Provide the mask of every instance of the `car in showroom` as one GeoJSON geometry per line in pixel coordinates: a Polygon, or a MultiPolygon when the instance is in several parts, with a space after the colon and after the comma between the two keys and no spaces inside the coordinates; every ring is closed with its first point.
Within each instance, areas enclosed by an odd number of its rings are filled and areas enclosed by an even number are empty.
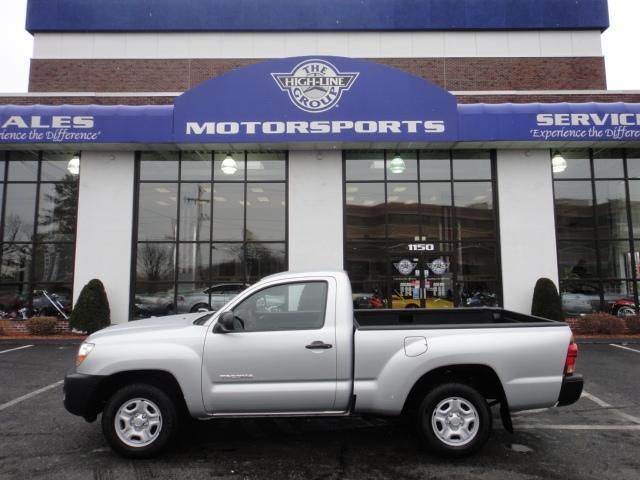
{"type": "Polygon", "coordinates": [[[202,310],[217,310],[238,294],[247,288],[250,284],[240,283],[224,283],[211,286],[202,290],[196,290],[179,293],[177,301],[177,313],[193,313],[202,310]]]}

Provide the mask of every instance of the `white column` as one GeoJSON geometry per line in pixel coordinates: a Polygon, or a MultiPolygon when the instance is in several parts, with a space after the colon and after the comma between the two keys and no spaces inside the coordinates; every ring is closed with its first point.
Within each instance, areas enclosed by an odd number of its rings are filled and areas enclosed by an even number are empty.
{"type": "Polygon", "coordinates": [[[505,308],[523,313],[530,314],[534,287],[537,280],[542,277],[550,278],[558,285],[558,274],[552,175],[549,150],[497,150],[497,170],[503,291],[505,308]]]}
{"type": "Polygon", "coordinates": [[[81,157],[74,283],[74,305],[83,286],[94,278],[101,280],[105,286],[110,307],[112,323],[128,322],[129,314],[134,184],[134,152],[83,152],[81,157]]]}
{"type": "Polygon", "coordinates": [[[288,201],[289,223],[289,270],[303,271],[316,270],[343,270],[343,220],[342,175],[342,151],[289,151],[289,196],[288,201]]]}

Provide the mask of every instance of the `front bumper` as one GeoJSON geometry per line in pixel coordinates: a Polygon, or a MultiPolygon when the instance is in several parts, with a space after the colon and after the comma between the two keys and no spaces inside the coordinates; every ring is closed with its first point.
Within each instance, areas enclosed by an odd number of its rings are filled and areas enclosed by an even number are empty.
{"type": "Polygon", "coordinates": [[[80,374],[73,369],[66,376],[64,382],[64,405],[67,411],[71,413],[82,417],[89,422],[93,422],[96,418],[100,410],[100,405],[98,393],[99,386],[105,377],[101,376],[80,374]]]}
{"type": "Polygon", "coordinates": [[[557,406],[563,406],[570,405],[578,401],[582,393],[584,382],[583,376],[579,374],[575,374],[564,377],[559,397],[557,406]]]}

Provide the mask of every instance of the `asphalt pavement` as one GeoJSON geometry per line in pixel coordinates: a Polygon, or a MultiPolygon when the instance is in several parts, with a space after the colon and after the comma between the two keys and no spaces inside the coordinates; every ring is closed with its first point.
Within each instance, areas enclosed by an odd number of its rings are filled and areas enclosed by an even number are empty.
{"type": "Polygon", "coordinates": [[[513,417],[517,432],[512,435],[502,429],[498,419],[489,443],[480,453],[469,459],[453,461],[436,458],[421,447],[410,427],[399,421],[373,418],[214,420],[191,426],[180,436],[174,447],[157,459],[137,461],[121,459],[106,446],[98,422],[90,424],[66,412],[62,405],[62,378],[73,363],[77,345],[72,343],[46,344],[26,342],[0,342],[0,479],[197,479],[201,478],[242,479],[392,479],[563,479],[639,479],[640,472],[640,345],[629,345],[623,348],[602,344],[581,345],[577,369],[586,377],[585,394],[578,403],[569,407],[522,413],[513,417]]]}

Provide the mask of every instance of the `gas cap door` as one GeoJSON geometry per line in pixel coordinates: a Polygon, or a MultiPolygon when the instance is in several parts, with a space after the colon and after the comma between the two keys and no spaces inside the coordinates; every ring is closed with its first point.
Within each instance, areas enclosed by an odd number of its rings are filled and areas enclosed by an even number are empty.
{"type": "Polygon", "coordinates": [[[405,337],[404,342],[404,348],[406,356],[411,357],[416,357],[426,353],[428,348],[426,337],[416,336],[410,337],[405,337]]]}

